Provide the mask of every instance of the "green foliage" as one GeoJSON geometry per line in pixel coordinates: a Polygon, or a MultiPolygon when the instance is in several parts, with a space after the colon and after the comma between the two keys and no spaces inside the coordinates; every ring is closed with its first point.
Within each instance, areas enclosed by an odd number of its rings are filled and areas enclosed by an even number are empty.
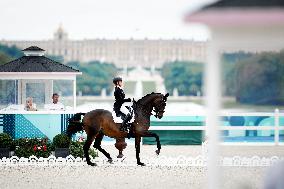
{"type": "Polygon", "coordinates": [[[240,52],[229,53],[225,53],[223,54],[221,59],[222,65],[222,72],[223,94],[226,96],[235,96],[236,92],[236,65],[241,61],[253,56],[253,54],[240,51],[240,52]]]}
{"type": "Polygon", "coordinates": [[[284,69],[284,50],[278,53],[266,52],[254,55],[250,58],[244,60],[237,64],[236,69],[236,99],[238,102],[250,104],[270,104],[274,105],[279,104],[284,104],[284,75],[283,77],[284,69]]]}
{"type": "Polygon", "coordinates": [[[56,148],[69,148],[71,141],[71,139],[65,134],[60,134],[56,135],[53,139],[53,146],[56,148]]]}
{"type": "Polygon", "coordinates": [[[3,52],[0,51],[0,65],[7,63],[12,60],[12,58],[3,52]]]}
{"type": "Polygon", "coordinates": [[[117,73],[117,69],[114,64],[106,63],[102,63],[98,61],[90,61],[92,62],[84,63],[80,64],[79,62],[69,62],[67,65],[79,70],[83,73],[82,75],[77,77],[77,91],[82,91],[83,96],[84,95],[100,95],[102,90],[102,89],[106,89],[107,94],[109,94],[113,91],[112,79],[116,74],[117,73]]]}
{"type": "Polygon", "coordinates": [[[21,138],[14,141],[15,145],[15,155],[19,157],[25,157],[27,158],[33,155],[37,157],[43,157],[45,158],[50,156],[52,148],[51,149],[51,145],[48,141],[47,138],[43,139],[36,139],[38,138],[31,139],[25,138],[21,138]]]}
{"type": "Polygon", "coordinates": [[[8,56],[9,57],[10,57],[14,59],[18,58],[24,55],[22,51],[15,46],[14,45],[10,47],[9,47],[5,45],[0,44],[0,52],[2,52],[8,56]]]}
{"type": "Polygon", "coordinates": [[[23,55],[22,51],[15,46],[8,47],[8,46],[0,44],[0,65],[7,63],[12,60],[20,57],[23,56],[23,55]]]}
{"type": "Polygon", "coordinates": [[[195,62],[182,62],[177,61],[173,62],[170,62],[163,65],[161,72],[163,77],[165,81],[165,85],[167,90],[170,94],[174,94],[173,93],[174,88],[177,88],[179,95],[184,96],[192,95],[196,96],[198,93],[202,91],[202,87],[203,69],[204,64],[195,62]]]}
{"type": "Polygon", "coordinates": [[[9,134],[5,133],[0,133],[0,148],[10,148],[10,150],[13,144],[13,140],[11,136],[9,134]]]}
{"type": "MultiPolygon", "coordinates": [[[[77,142],[72,142],[69,148],[70,149],[70,153],[73,157],[77,158],[78,157],[83,158],[84,156],[83,143],[81,142],[75,141],[77,142]]],[[[95,150],[90,148],[89,151],[89,155],[93,157],[94,158],[98,156],[97,150],[96,152],[95,150]]]]}
{"type": "Polygon", "coordinates": [[[52,60],[57,62],[62,63],[64,62],[64,57],[60,55],[45,55],[46,57],[52,60]]]}

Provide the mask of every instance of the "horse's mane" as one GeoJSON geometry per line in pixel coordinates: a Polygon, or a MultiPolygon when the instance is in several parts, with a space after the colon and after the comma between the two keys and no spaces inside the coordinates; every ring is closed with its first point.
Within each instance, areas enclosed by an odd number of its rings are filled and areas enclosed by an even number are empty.
{"type": "Polygon", "coordinates": [[[144,96],[136,102],[139,104],[141,104],[144,100],[150,96],[155,95],[163,95],[161,93],[157,93],[151,92],[153,93],[150,93],[144,96]]]}

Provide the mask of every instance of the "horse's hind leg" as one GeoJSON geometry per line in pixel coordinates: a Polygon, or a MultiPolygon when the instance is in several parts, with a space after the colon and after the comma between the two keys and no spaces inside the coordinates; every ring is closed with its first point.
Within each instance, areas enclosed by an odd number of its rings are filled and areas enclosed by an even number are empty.
{"type": "Polygon", "coordinates": [[[89,153],[89,149],[95,137],[96,136],[87,136],[87,139],[83,147],[85,157],[86,157],[87,164],[93,166],[97,165],[96,164],[91,162],[90,160],[89,153]]]}
{"type": "Polygon", "coordinates": [[[104,150],[101,146],[102,138],[103,140],[104,135],[102,131],[100,131],[96,137],[95,140],[93,147],[97,149],[102,153],[108,158],[108,162],[111,163],[112,163],[113,160],[112,159],[110,156],[110,154],[104,150]]]}

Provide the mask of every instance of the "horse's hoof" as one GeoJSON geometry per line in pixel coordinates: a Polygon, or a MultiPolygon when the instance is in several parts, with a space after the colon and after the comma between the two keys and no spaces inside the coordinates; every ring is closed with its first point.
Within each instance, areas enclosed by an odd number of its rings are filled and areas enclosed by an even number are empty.
{"type": "Polygon", "coordinates": [[[141,162],[136,163],[141,166],[145,166],[147,165],[141,162]]]}
{"type": "Polygon", "coordinates": [[[121,154],[120,154],[116,157],[119,158],[121,158],[125,155],[121,154]]]}
{"type": "Polygon", "coordinates": [[[113,160],[112,159],[108,159],[108,161],[107,162],[111,164],[113,164],[113,160]]]}
{"type": "Polygon", "coordinates": [[[97,166],[97,164],[96,163],[88,162],[87,163],[88,165],[93,166],[97,166]]]}
{"type": "Polygon", "coordinates": [[[160,150],[159,149],[155,151],[157,156],[158,155],[160,154],[160,150]]]}

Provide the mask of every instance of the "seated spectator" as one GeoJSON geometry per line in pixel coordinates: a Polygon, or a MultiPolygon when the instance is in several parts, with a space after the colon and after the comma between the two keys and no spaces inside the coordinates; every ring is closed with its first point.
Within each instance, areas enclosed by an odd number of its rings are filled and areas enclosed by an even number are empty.
{"type": "Polygon", "coordinates": [[[52,96],[52,103],[49,108],[51,110],[64,110],[64,105],[60,102],[59,101],[59,95],[56,93],[55,92],[52,96]]]}
{"type": "Polygon", "coordinates": [[[32,97],[28,97],[26,100],[25,110],[28,111],[37,111],[35,104],[33,104],[33,98],[32,97]]]}

